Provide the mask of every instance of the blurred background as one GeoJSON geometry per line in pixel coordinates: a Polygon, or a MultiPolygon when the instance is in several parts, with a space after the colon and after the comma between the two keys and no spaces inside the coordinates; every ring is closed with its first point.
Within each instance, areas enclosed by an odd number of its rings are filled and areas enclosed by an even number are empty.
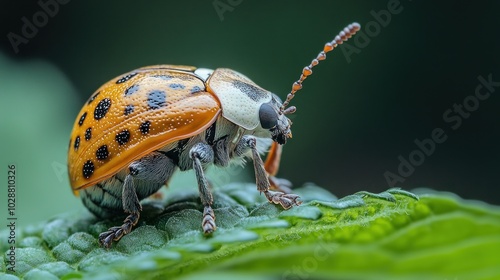
{"type": "MultiPolygon", "coordinates": [[[[299,109],[293,117],[293,138],[285,147],[279,176],[291,180],[295,186],[313,182],[330,190],[339,197],[363,190],[379,192],[395,186],[407,189],[425,187],[453,192],[465,198],[500,204],[500,190],[498,180],[500,147],[499,116],[500,71],[499,2],[435,1],[271,1],[225,0],[195,1],[154,1],[142,2],[126,0],[120,2],[53,0],[27,1],[3,0],[0,10],[0,105],[0,159],[5,183],[8,163],[17,165],[17,214],[22,225],[41,220],[66,211],[84,211],[80,201],[72,195],[67,178],[66,157],[68,138],[77,113],[90,94],[106,81],[132,69],[153,64],[181,64],[209,68],[228,67],[245,74],[261,86],[284,97],[304,66],[347,24],[356,21],[363,25],[359,38],[328,54],[328,59],[319,65],[292,102],[299,109]],[[414,141],[429,142],[435,129],[442,130],[441,142],[425,154],[414,141]],[[478,86],[481,100],[475,96],[478,86]]],[[[251,167],[242,171],[234,170],[219,176],[217,183],[225,183],[230,176],[235,180],[253,180],[251,167]]],[[[6,200],[7,188],[1,188],[1,200],[6,200]]]]}

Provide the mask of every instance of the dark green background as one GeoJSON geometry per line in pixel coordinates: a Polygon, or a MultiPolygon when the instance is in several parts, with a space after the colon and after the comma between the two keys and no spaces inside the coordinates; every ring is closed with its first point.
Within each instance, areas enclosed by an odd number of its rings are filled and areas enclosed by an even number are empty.
{"type": "MultiPolygon", "coordinates": [[[[466,198],[479,199],[499,204],[499,124],[500,87],[454,131],[443,119],[443,113],[474,93],[480,75],[500,81],[499,52],[500,46],[498,14],[500,3],[492,1],[407,1],[400,1],[401,13],[391,15],[390,23],[376,31],[369,43],[347,59],[340,48],[329,54],[327,60],[319,65],[293,101],[298,110],[293,119],[293,139],[286,144],[279,176],[290,179],[296,186],[310,180],[341,196],[362,190],[381,191],[389,187],[384,177],[386,171],[397,173],[399,154],[406,158],[416,147],[413,140],[429,138],[433,129],[443,128],[448,137],[400,186],[406,189],[423,186],[454,192],[466,198]]],[[[69,121],[57,128],[68,135],[79,108],[92,92],[103,83],[120,74],[138,67],[154,64],[183,64],[209,68],[228,67],[243,73],[263,87],[284,97],[302,69],[337,32],[350,22],[357,21],[364,28],[372,22],[376,22],[372,12],[387,10],[388,1],[230,1],[81,1],[73,0],[59,9],[27,44],[20,45],[17,55],[7,39],[8,32],[21,33],[23,15],[31,19],[34,13],[41,10],[36,1],[3,1],[0,13],[2,42],[0,52],[18,64],[42,59],[54,64],[80,96],[65,104],[50,95],[45,97],[52,106],[45,110],[69,121]],[[213,2],[235,4],[232,11],[225,11],[220,19],[213,2]],[[55,109],[66,107],[64,112],[55,109]]],[[[15,123],[17,117],[2,115],[1,120],[15,123]]],[[[11,135],[10,140],[15,142],[16,131],[1,131],[11,135]]],[[[69,194],[69,187],[61,186],[60,193],[69,194]]],[[[65,153],[67,146],[63,145],[59,148],[65,153]]],[[[4,145],[17,145],[3,140],[4,145]]],[[[25,76],[28,84],[33,77],[25,76]]],[[[57,191],[51,195],[57,200],[57,191]]],[[[16,161],[16,157],[3,160],[16,161]]],[[[1,92],[7,96],[13,92],[1,92]]],[[[58,203],[50,200],[43,203],[58,203]]]]}

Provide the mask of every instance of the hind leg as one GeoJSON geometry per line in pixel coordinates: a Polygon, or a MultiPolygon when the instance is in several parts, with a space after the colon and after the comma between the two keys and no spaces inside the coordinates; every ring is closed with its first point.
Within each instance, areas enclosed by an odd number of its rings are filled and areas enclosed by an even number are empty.
{"type": "Polygon", "coordinates": [[[99,235],[99,243],[104,247],[109,248],[113,241],[118,241],[125,235],[131,232],[132,228],[136,225],[139,220],[142,207],[139,200],[138,193],[136,189],[139,180],[148,182],[149,190],[145,185],[141,185],[141,198],[145,197],[152,193],[156,192],[171,176],[175,170],[176,166],[168,157],[158,152],[154,152],[134,162],[129,165],[129,173],[125,178],[122,190],[122,203],[124,212],[129,214],[124,220],[122,225],[112,227],[99,235]]]}

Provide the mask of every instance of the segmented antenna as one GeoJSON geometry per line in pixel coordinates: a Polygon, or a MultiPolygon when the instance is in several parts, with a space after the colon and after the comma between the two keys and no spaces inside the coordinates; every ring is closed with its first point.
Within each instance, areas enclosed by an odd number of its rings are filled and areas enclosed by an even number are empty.
{"type": "Polygon", "coordinates": [[[280,111],[285,114],[292,114],[297,109],[293,106],[286,108],[295,95],[296,92],[302,88],[302,84],[305,79],[312,74],[312,68],[319,64],[319,62],[326,59],[326,54],[336,48],[340,44],[346,41],[354,35],[360,28],[360,24],[356,22],[350,24],[341,31],[332,41],[325,44],[323,51],[320,52],[315,59],[313,59],[309,65],[303,68],[302,73],[300,77],[297,81],[293,83],[291,92],[287,96],[286,101],[281,105],[280,111]]]}

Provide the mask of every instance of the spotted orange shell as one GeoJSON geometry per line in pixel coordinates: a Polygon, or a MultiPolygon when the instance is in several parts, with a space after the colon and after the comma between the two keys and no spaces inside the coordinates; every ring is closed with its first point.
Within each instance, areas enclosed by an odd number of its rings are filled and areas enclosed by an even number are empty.
{"type": "Polygon", "coordinates": [[[71,186],[75,193],[80,189],[85,188],[112,176],[135,160],[170,143],[199,134],[213,123],[221,112],[221,106],[217,97],[207,91],[203,80],[194,74],[196,67],[169,65],[157,65],[138,69],[111,80],[99,88],[88,100],[79,113],[72,130],[68,155],[68,167],[71,186]]]}

